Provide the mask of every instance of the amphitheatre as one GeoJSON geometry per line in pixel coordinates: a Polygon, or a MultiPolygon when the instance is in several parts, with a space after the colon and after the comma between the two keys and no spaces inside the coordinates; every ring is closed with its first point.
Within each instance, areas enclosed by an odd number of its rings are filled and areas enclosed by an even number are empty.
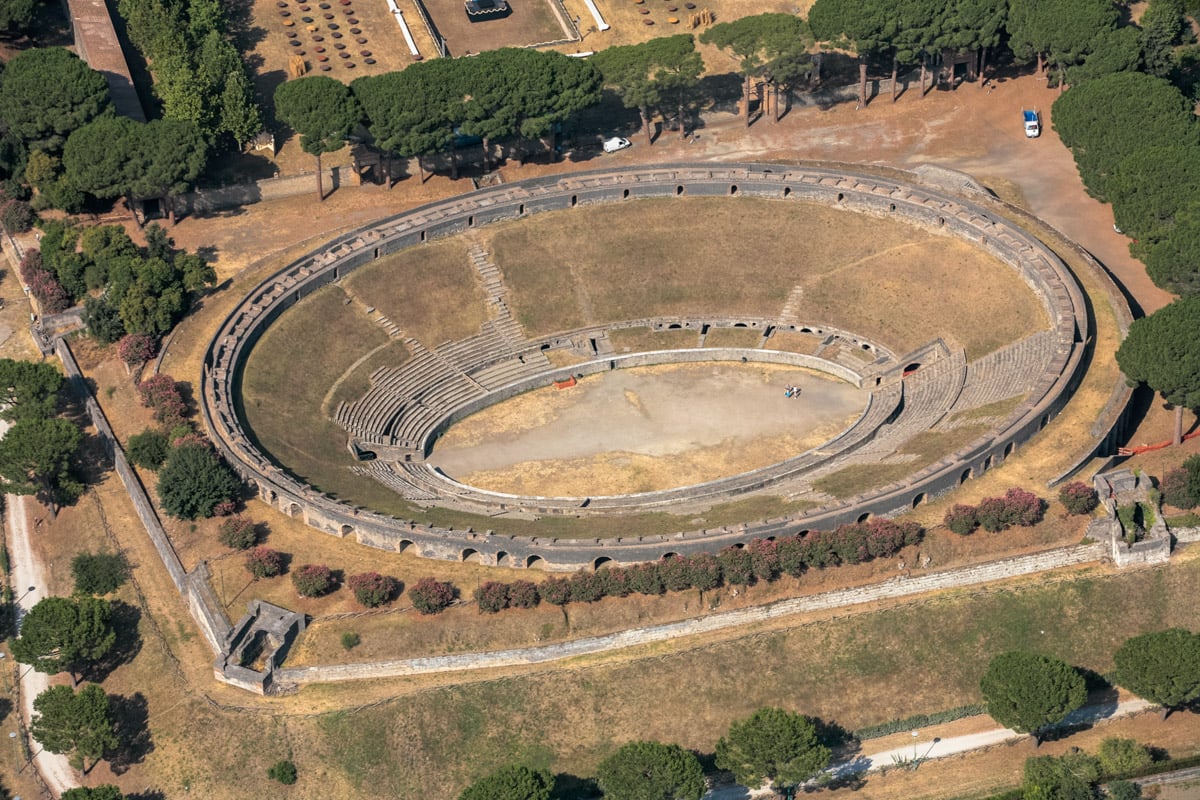
{"type": "MultiPolygon", "coordinates": [[[[582,172],[503,185],[422,207],[344,235],[260,282],[226,318],[206,352],[200,399],[206,422],[223,454],[268,503],[328,534],[430,558],[562,570],[704,551],[910,510],[1002,462],[1060,412],[1084,374],[1093,321],[1076,279],[1050,248],[1005,217],[946,188],[947,175],[875,174],[827,165],[679,164],[632,170],[582,172]],[[615,408],[649,415],[642,396],[657,395],[656,424],[617,441],[615,408]],[[637,522],[659,512],[721,524],[637,536],[637,522]],[[582,534],[539,536],[535,520],[578,519],[582,534]],[[589,520],[629,519],[623,535],[589,535],[589,520]],[[725,422],[704,436],[685,426],[716,416],[725,422]],[[514,456],[496,441],[533,436],[514,456]],[[432,507],[447,524],[412,521],[432,507]],[[784,399],[784,384],[802,387],[801,397],[784,399]],[[740,434],[737,417],[756,418],[740,434]]],[[[1099,416],[1076,466],[1103,448],[1124,407],[1110,403],[1099,416]]]]}

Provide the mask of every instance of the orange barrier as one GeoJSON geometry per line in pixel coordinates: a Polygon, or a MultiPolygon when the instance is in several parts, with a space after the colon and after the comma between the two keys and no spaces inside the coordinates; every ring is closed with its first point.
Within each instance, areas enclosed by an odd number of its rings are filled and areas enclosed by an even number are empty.
{"type": "Polygon", "coordinates": [[[552,382],[555,388],[560,390],[573,387],[573,386],[577,385],[577,380],[573,375],[568,378],[560,381],[558,380],[552,382]]]}
{"type": "MultiPolygon", "coordinates": [[[[1171,446],[1172,440],[1149,445],[1143,445],[1132,448],[1118,448],[1118,455],[1123,456],[1129,456],[1136,455],[1147,452],[1151,452],[1171,446]]],[[[1200,435],[1200,431],[1196,431],[1182,436],[1182,441],[1187,441],[1200,435]]]]}

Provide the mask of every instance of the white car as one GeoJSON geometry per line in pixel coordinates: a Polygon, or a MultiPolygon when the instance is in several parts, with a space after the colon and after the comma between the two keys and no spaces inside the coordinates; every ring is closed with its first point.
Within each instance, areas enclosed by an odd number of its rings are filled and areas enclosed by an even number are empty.
{"type": "Polygon", "coordinates": [[[613,153],[631,147],[631,143],[628,139],[621,137],[613,137],[603,141],[603,151],[607,153],[613,153]]]}

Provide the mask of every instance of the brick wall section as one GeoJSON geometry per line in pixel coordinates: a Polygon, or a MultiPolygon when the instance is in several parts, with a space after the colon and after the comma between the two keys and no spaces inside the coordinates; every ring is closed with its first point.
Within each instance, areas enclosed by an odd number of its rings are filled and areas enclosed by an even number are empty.
{"type": "Polygon", "coordinates": [[[233,466],[258,488],[261,499],[327,533],[389,550],[412,550],[424,557],[458,560],[477,552],[485,563],[527,566],[537,560],[546,568],[567,570],[591,565],[602,556],[624,563],[657,559],[666,554],[709,551],[757,537],[791,535],[811,529],[830,528],[865,515],[895,515],[924,498],[937,497],[1003,460],[1013,449],[1045,427],[1066,402],[1081,376],[1089,318],[1084,297],[1071,274],[1048,247],[985,207],[927,186],[821,165],[679,164],[621,172],[598,170],[498,186],[421,207],[350,233],[303,257],[261,282],[225,320],[206,352],[200,396],[201,407],[214,442],[233,466]],[[299,299],[353,270],[399,249],[497,221],[550,210],[636,198],[683,196],[750,196],[819,202],[877,216],[900,218],[914,225],[965,239],[1017,269],[1045,304],[1051,319],[1052,356],[1021,408],[998,429],[907,479],[835,505],[817,508],[800,515],[669,536],[560,541],[435,528],[396,520],[325,497],[286,473],[252,445],[232,405],[244,359],[265,328],[299,299]]]}
{"type": "Polygon", "coordinates": [[[900,577],[881,583],[786,600],[770,605],[713,614],[700,618],[542,646],[481,653],[468,653],[368,663],[285,668],[276,671],[275,680],[297,684],[394,677],[444,671],[481,669],[552,662],[580,656],[613,651],[812,612],[912,596],[943,589],[975,586],[1004,579],[1096,561],[1104,558],[1107,548],[1102,544],[1071,547],[908,578],[900,577]]]}
{"type": "Polygon", "coordinates": [[[81,58],[93,69],[103,74],[108,83],[110,95],[117,113],[144,123],[146,118],[132,80],[131,74],[110,16],[105,0],[66,0],[74,34],[76,50],[81,58]]]}

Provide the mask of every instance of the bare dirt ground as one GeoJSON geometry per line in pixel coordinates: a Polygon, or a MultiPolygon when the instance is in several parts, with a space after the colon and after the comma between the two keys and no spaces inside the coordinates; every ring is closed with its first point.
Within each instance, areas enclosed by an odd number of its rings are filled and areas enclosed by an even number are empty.
{"type": "Polygon", "coordinates": [[[484,411],[451,428],[436,446],[431,462],[468,484],[495,491],[546,496],[589,496],[652,491],[699,483],[776,463],[827,441],[858,417],[865,404],[866,392],[805,370],[764,365],[703,364],[638,368],[588,377],[569,389],[544,388],[484,411]],[[784,397],[785,386],[801,387],[800,397],[784,397]]]}

